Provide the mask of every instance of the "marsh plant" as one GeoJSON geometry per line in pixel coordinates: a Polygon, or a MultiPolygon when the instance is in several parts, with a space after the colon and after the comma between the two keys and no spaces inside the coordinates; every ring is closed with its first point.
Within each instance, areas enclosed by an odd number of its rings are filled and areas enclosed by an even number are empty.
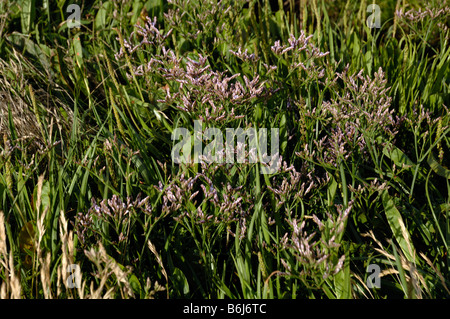
{"type": "Polygon", "coordinates": [[[0,204],[0,298],[445,298],[450,295],[449,268],[450,209],[449,114],[450,35],[448,1],[378,1],[374,29],[366,24],[373,12],[366,1],[261,1],[257,0],[187,1],[91,1],[80,6],[79,29],[68,24],[68,1],[1,1],[0,6],[0,204]],[[369,287],[367,266],[379,265],[380,288],[369,287]]]}

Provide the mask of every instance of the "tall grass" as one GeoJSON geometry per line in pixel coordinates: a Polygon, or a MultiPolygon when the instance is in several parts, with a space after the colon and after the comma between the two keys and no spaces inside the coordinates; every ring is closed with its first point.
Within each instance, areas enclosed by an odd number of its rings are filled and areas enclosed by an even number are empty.
{"type": "Polygon", "coordinates": [[[2,136],[0,170],[0,298],[445,298],[449,296],[450,193],[449,142],[450,6],[447,1],[378,1],[381,11],[381,29],[366,27],[368,1],[202,1],[78,1],[82,12],[80,28],[67,28],[67,1],[4,1],[0,5],[0,132],[2,136]],[[186,128],[193,134],[195,120],[202,120],[203,128],[280,128],[280,168],[275,174],[261,174],[263,164],[247,162],[230,164],[210,162],[175,164],[170,155],[176,141],[170,139],[175,128],[186,128]],[[380,265],[381,288],[368,288],[368,264],[380,265]]]}

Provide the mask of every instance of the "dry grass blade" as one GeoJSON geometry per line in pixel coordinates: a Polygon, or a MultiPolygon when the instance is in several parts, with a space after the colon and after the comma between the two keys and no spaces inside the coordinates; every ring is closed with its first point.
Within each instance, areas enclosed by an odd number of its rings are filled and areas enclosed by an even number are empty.
{"type": "Polygon", "coordinates": [[[6,240],[5,225],[5,221],[3,211],[0,210],[0,270],[4,270],[4,275],[7,280],[3,281],[0,288],[0,298],[3,299],[11,298],[14,299],[21,299],[22,291],[20,280],[16,274],[14,270],[14,257],[12,252],[8,253],[7,249],[6,240]]]}
{"type": "MultiPolygon", "coordinates": [[[[421,274],[418,271],[414,263],[409,262],[406,258],[401,251],[399,251],[401,267],[410,273],[408,275],[406,274],[405,276],[409,284],[411,284],[415,291],[417,298],[422,298],[422,291],[418,283],[419,281],[425,290],[430,296],[430,292],[425,280],[421,274]]],[[[361,235],[364,237],[369,237],[373,239],[377,244],[381,248],[373,248],[387,258],[391,263],[396,260],[394,255],[388,253],[380,242],[376,238],[372,230],[367,233],[361,235]]],[[[394,268],[384,270],[380,273],[380,277],[392,274],[399,274],[399,271],[394,268]]],[[[411,255],[415,257],[415,255],[411,247],[409,247],[411,255]]]]}
{"type": "Polygon", "coordinates": [[[431,261],[426,255],[421,252],[420,251],[420,255],[435,272],[438,276],[441,282],[441,283],[448,294],[450,294],[450,291],[447,286],[445,282],[445,280],[441,272],[435,267],[431,261]]]}
{"type": "Polygon", "coordinates": [[[41,208],[40,210],[41,202],[42,189],[43,185],[44,175],[40,175],[38,179],[37,191],[36,208],[36,215],[38,234],[39,232],[37,246],[36,248],[37,252],[37,257],[40,261],[41,257],[41,242],[45,232],[45,225],[44,221],[47,214],[49,208],[47,205],[41,215],[41,208]]]}
{"type": "Polygon", "coordinates": [[[4,215],[3,211],[0,210],[0,262],[2,259],[1,260],[2,255],[6,257],[7,255],[6,237],[5,228],[5,224],[4,215]]]}
{"type": "Polygon", "coordinates": [[[118,263],[106,253],[104,246],[100,242],[98,248],[98,249],[91,248],[89,251],[85,251],[85,255],[95,264],[98,270],[97,275],[100,279],[100,283],[98,288],[94,291],[94,283],[91,281],[90,288],[90,294],[88,297],[93,299],[106,298],[114,298],[116,293],[116,288],[120,288],[121,297],[124,298],[128,297],[135,298],[135,296],[128,279],[129,272],[122,270],[118,263]],[[102,291],[111,275],[114,274],[119,285],[115,285],[111,288],[102,296],[102,291]]]}
{"type": "Polygon", "coordinates": [[[51,254],[47,252],[45,259],[41,258],[40,257],[41,271],[40,273],[43,291],[45,299],[53,299],[51,291],[50,267],[51,258],[51,254]]]}
{"type": "Polygon", "coordinates": [[[21,299],[22,288],[20,282],[19,278],[16,275],[14,271],[14,264],[13,255],[14,254],[10,253],[9,258],[9,274],[10,278],[11,298],[14,299],[21,299]]]}
{"type": "Polygon", "coordinates": [[[166,287],[167,295],[167,299],[169,299],[168,281],[168,277],[160,256],[157,251],[155,246],[149,239],[148,241],[148,246],[150,250],[155,256],[160,267],[161,267],[161,271],[166,280],[166,287]]]}
{"type": "Polygon", "coordinates": [[[369,292],[371,298],[373,299],[374,297],[371,290],[366,284],[364,281],[358,274],[354,273],[353,274],[353,275],[362,285],[364,289],[365,290],[361,290],[361,292],[367,300],[370,297],[366,295],[365,292],[365,291],[369,292]]]}
{"type": "MultiPolygon", "coordinates": [[[[0,210],[0,270],[4,269],[8,269],[7,261],[8,255],[6,241],[5,225],[4,220],[4,216],[3,211],[0,210]]],[[[6,281],[5,281],[1,283],[0,292],[0,299],[6,299],[7,297],[7,293],[8,285],[6,281]]]]}
{"type": "MultiPolygon", "coordinates": [[[[11,111],[14,127],[17,134],[18,140],[31,141],[30,149],[34,149],[42,147],[45,143],[44,128],[44,122],[49,126],[54,122],[57,126],[60,133],[64,133],[69,132],[73,122],[73,112],[71,108],[55,94],[51,94],[48,90],[48,76],[44,74],[31,62],[24,56],[14,49],[12,58],[8,61],[0,60],[0,134],[6,134],[10,136],[8,120],[9,109],[11,111]],[[41,83],[41,87],[32,87],[30,83],[34,80],[37,83],[41,83]],[[45,118],[48,122],[43,121],[45,118]]],[[[57,91],[64,95],[68,95],[58,87],[52,86],[52,90],[57,91]]]]}
{"type": "Polygon", "coordinates": [[[416,253],[414,249],[411,244],[411,240],[410,236],[402,219],[400,217],[398,221],[398,222],[401,229],[402,235],[405,240],[407,244],[408,251],[410,255],[413,259],[414,261],[416,258],[416,253]]]}
{"type": "MultiPolygon", "coordinates": [[[[13,120],[13,123],[19,139],[27,140],[28,139],[35,139],[38,143],[42,143],[41,132],[35,115],[28,107],[24,100],[16,95],[13,96],[10,91],[1,91],[3,86],[0,77],[0,133],[10,135],[8,124],[8,114],[10,109],[13,120]]],[[[0,70],[2,69],[0,63],[0,70]]]]}
{"type": "Polygon", "coordinates": [[[68,278],[66,270],[68,266],[68,265],[72,264],[72,262],[70,258],[70,254],[68,252],[69,247],[68,243],[68,239],[67,222],[66,220],[63,212],[61,212],[60,217],[60,221],[59,225],[60,231],[60,237],[62,244],[61,250],[62,250],[61,266],[62,268],[62,278],[63,282],[67,289],[69,288],[67,285],[67,278],[68,278]]]}
{"type": "MultiPolygon", "coordinates": [[[[101,253],[93,248],[92,247],[89,251],[85,251],[85,253],[86,257],[90,259],[97,267],[98,271],[98,276],[100,277],[100,281],[99,285],[97,289],[94,289],[94,281],[91,281],[90,286],[90,293],[87,297],[91,299],[100,299],[101,297],[102,292],[107,280],[109,277],[109,271],[106,267],[104,268],[101,267],[101,253]]],[[[101,248],[101,243],[100,246],[101,248]]]]}

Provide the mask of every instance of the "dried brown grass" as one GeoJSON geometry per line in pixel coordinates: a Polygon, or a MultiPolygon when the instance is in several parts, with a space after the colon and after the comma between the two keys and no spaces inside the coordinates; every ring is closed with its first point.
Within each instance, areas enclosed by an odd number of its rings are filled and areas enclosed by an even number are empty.
{"type": "MultiPolygon", "coordinates": [[[[99,243],[97,247],[84,251],[84,255],[89,259],[94,267],[93,279],[89,282],[85,279],[79,281],[75,288],[70,287],[69,283],[70,279],[67,270],[69,266],[75,264],[73,231],[68,229],[68,223],[63,212],[61,210],[59,224],[62,257],[59,265],[52,265],[51,255],[49,251],[44,251],[40,244],[45,233],[44,221],[47,210],[43,210],[42,214],[38,211],[37,227],[38,231],[34,240],[37,241],[32,272],[41,275],[36,277],[35,287],[38,292],[34,298],[56,299],[65,298],[94,299],[133,298],[137,297],[131,286],[129,278],[133,267],[124,267],[116,262],[113,258],[108,255],[103,245],[99,243]],[[56,266],[56,280],[50,275],[56,266]]],[[[0,299],[20,299],[25,297],[23,291],[17,266],[14,262],[14,253],[8,247],[8,241],[4,214],[0,210],[0,276],[4,279],[0,286],[0,299]]],[[[167,289],[156,282],[152,285],[150,278],[147,278],[145,290],[147,298],[153,298],[156,293],[167,289]]],[[[164,276],[168,280],[167,274],[162,263],[161,258],[157,252],[155,246],[149,242],[149,248],[156,257],[164,276]]],[[[40,204],[40,199],[43,178],[38,180],[37,204],[40,204]]]]}
{"type": "MultiPolygon", "coordinates": [[[[418,299],[431,298],[431,293],[427,283],[424,277],[419,271],[415,262],[414,263],[408,260],[399,248],[398,252],[401,266],[405,272],[405,276],[409,292],[408,295],[413,296],[418,299]]],[[[386,258],[391,267],[385,269],[380,273],[380,277],[391,275],[399,275],[399,271],[395,265],[396,259],[394,255],[390,253],[374,235],[373,231],[371,231],[363,235],[364,237],[368,237],[374,240],[374,241],[379,247],[374,249],[386,258]]],[[[449,292],[448,288],[446,286],[442,276],[440,273],[427,257],[422,253],[419,254],[435,272],[439,277],[445,289],[449,292]]],[[[403,232],[403,236],[405,236],[405,232],[403,232]]],[[[399,282],[401,280],[397,278],[399,282]]],[[[414,252],[414,257],[416,257],[414,252]]]]}
{"type": "Polygon", "coordinates": [[[21,299],[22,289],[18,275],[15,271],[14,262],[14,257],[12,252],[8,250],[6,240],[6,233],[5,220],[4,216],[3,211],[0,211],[0,274],[2,274],[6,280],[3,281],[0,288],[0,299],[21,299]]]}
{"type": "Polygon", "coordinates": [[[64,93],[55,83],[50,83],[48,76],[41,71],[30,61],[20,53],[14,50],[12,58],[7,61],[0,59],[0,135],[6,134],[10,139],[11,135],[9,124],[9,112],[11,112],[12,122],[19,141],[32,142],[29,147],[35,148],[46,144],[45,129],[49,131],[57,129],[63,137],[70,129],[73,122],[73,112],[69,105],[56,96],[55,92],[64,93]]]}

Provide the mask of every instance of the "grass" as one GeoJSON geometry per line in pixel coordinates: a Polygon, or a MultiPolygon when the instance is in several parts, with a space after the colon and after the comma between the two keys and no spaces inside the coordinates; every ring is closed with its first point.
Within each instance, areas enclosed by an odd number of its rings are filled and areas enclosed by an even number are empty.
{"type": "Polygon", "coordinates": [[[372,14],[366,10],[371,1],[241,1],[118,0],[92,1],[5,0],[0,3],[0,131],[2,138],[0,161],[0,298],[280,298],[448,298],[450,294],[450,218],[449,121],[450,87],[449,1],[379,1],[381,28],[368,29],[366,19],[372,14]],[[171,136],[178,127],[193,132],[195,120],[201,120],[204,128],[279,128],[280,169],[275,174],[262,174],[261,163],[173,163],[171,153],[176,142],[171,136]],[[80,5],[80,28],[68,28],[69,4],[80,5]],[[380,288],[368,288],[371,263],[380,266],[380,288]]]}

